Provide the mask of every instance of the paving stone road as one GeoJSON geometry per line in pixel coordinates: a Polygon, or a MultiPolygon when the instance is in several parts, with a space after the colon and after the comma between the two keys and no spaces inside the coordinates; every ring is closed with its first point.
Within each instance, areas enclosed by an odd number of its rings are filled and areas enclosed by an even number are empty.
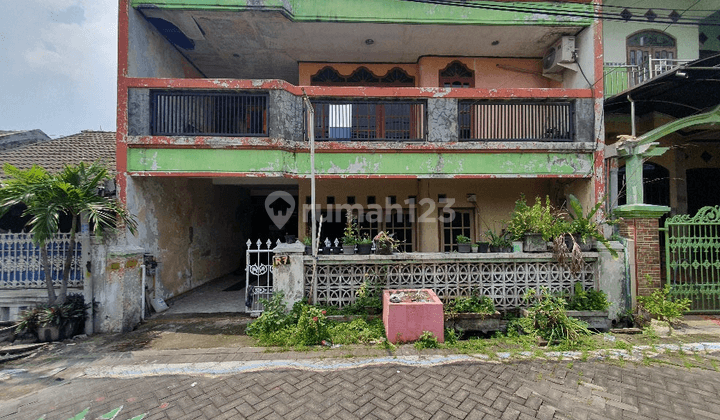
{"type": "Polygon", "coordinates": [[[664,356],[650,364],[610,361],[554,361],[539,359],[501,363],[467,360],[431,366],[416,366],[393,363],[341,369],[314,370],[278,368],[210,377],[198,375],[149,376],[126,379],[80,377],[63,381],[21,398],[0,402],[0,419],[65,420],[89,408],[86,419],[94,419],[119,407],[123,407],[115,419],[124,420],[147,413],[144,419],[414,419],[683,419],[720,419],[720,374],[716,369],[720,361],[720,356],[716,353],[699,356],[664,356]]]}

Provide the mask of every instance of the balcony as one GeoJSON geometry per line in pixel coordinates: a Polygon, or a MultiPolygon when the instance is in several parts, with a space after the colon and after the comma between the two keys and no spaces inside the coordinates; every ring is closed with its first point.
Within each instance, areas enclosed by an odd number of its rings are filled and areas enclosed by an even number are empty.
{"type": "Polygon", "coordinates": [[[605,98],[614,96],[662,74],[675,69],[690,62],[691,60],[664,59],[650,58],[648,63],[644,66],[638,65],[628,65],[620,63],[605,63],[604,68],[604,94],[605,98]]]}

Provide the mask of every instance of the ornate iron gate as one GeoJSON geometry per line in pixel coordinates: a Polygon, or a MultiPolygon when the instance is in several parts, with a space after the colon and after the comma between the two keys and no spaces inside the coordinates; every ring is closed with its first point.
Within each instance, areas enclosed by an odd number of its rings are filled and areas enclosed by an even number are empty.
{"type": "Polygon", "coordinates": [[[702,207],[695,216],[685,215],[679,215],[666,219],[664,228],[665,234],[666,278],[671,290],[671,296],[675,298],[688,298],[692,300],[691,312],[714,313],[720,313],[720,206],[713,207],[702,207]]]}
{"type": "MultiPolygon", "coordinates": [[[[265,243],[258,239],[254,245],[249,239],[246,243],[247,247],[246,254],[246,277],[245,300],[246,311],[252,315],[259,315],[263,310],[263,306],[258,299],[270,299],[273,292],[273,268],[272,261],[273,253],[272,251],[273,245],[272,241],[268,239],[265,243]]],[[[276,245],[280,243],[279,239],[276,245]]]]}

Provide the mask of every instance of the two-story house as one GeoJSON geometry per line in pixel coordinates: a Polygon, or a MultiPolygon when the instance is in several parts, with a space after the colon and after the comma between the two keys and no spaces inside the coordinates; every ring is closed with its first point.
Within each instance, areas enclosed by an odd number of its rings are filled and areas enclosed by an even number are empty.
{"type": "Polygon", "coordinates": [[[140,219],[140,233],[127,240],[155,255],[161,263],[156,286],[162,298],[174,296],[242,266],[245,241],[281,237],[285,234],[309,235],[312,161],[316,175],[315,189],[318,214],[323,214],[322,238],[342,236],[345,208],[383,210],[383,217],[360,219],[361,232],[372,235],[383,229],[395,233],[406,252],[453,252],[457,235],[462,234],[478,241],[486,230],[499,231],[519,196],[547,196],[559,204],[572,192],[588,207],[604,196],[603,157],[602,22],[596,18],[600,5],[591,0],[564,2],[332,0],[251,1],[247,0],[120,0],[117,153],[120,196],[140,219]],[[278,209],[267,198],[280,190],[295,201],[278,209]],[[271,215],[285,215],[284,224],[275,223],[271,215]],[[314,151],[310,148],[309,133],[314,133],[314,151]],[[451,209],[455,218],[440,218],[451,209]]]}

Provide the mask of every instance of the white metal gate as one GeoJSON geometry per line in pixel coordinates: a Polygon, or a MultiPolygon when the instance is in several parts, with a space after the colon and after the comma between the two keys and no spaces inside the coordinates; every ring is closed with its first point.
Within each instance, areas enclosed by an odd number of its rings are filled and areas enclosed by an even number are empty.
{"type": "Polygon", "coordinates": [[[263,311],[263,307],[259,300],[262,299],[270,299],[273,292],[273,267],[272,262],[273,254],[272,249],[277,245],[281,243],[279,239],[274,246],[272,241],[268,239],[265,243],[258,239],[254,244],[249,239],[246,243],[247,247],[246,254],[246,277],[245,300],[246,312],[254,315],[258,315],[263,311]]]}

